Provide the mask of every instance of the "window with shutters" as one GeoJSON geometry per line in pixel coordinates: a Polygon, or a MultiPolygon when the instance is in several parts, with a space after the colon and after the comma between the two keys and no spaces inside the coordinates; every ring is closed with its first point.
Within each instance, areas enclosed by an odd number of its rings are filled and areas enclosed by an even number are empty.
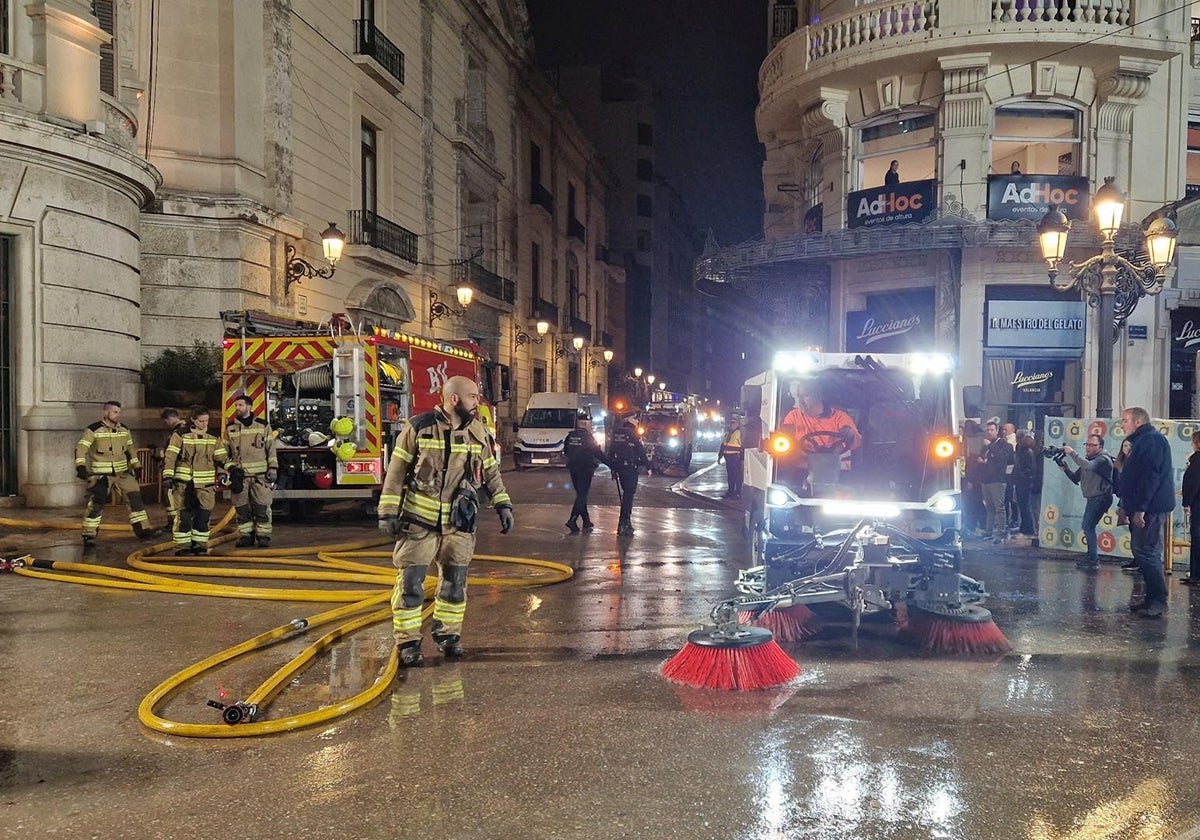
{"type": "Polygon", "coordinates": [[[116,96],[116,63],[115,59],[117,45],[115,37],[115,0],[92,0],[92,13],[96,17],[99,27],[110,36],[111,40],[106,44],[100,45],[100,87],[103,92],[111,96],[116,96]]]}

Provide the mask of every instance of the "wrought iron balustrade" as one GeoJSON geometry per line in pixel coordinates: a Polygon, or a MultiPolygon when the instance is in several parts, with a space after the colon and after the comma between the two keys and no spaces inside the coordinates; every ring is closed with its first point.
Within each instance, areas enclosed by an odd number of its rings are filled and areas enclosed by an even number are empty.
{"type": "Polygon", "coordinates": [[[515,283],[511,280],[503,277],[485,268],[472,260],[464,262],[455,263],[452,269],[452,281],[457,284],[465,281],[475,290],[491,297],[509,304],[515,304],[515,283]]]}
{"type": "Polygon", "coordinates": [[[534,205],[540,206],[552,215],[554,208],[553,194],[539,183],[532,183],[530,193],[530,203],[534,205]]]}
{"type": "Polygon", "coordinates": [[[404,85],[405,64],[403,52],[374,25],[373,20],[354,20],[355,34],[355,54],[368,56],[377,62],[400,83],[404,85]]]}
{"type": "Polygon", "coordinates": [[[346,243],[366,245],[385,251],[409,262],[416,263],[418,259],[418,238],[416,234],[399,225],[368,210],[357,210],[348,212],[349,230],[346,243]]]}

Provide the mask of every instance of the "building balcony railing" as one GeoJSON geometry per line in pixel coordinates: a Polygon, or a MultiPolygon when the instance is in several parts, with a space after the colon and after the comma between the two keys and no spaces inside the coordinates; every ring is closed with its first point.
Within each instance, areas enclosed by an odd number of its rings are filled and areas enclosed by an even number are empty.
{"type": "Polygon", "coordinates": [[[347,244],[356,245],[364,245],[379,249],[414,264],[418,261],[418,238],[416,234],[399,225],[368,210],[357,210],[348,212],[348,227],[347,244]]]}
{"type": "Polygon", "coordinates": [[[572,336],[582,336],[590,343],[592,339],[592,325],[588,322],[576,317],[570,318],[570,332],[572,336]]]}
{"type": "Polygon", "coordinates": [[[554,207],[553,195],[543,186],[539,183],[532,183],[530,189],[530,204],[541,207],[549,213],[553,215],[554,207]]]}
{"type": "Polygon", "coordinates": [[[456,135],[455,142],[468,144],[482,157],[490,161],[495,159],[495,141],[494,134],[486,125],[482,111],[474,114],[465,99],[455,99],[455,127],[456,135]]]}
{"type": "Polygon", "coordinates": [[[531,318],[538,320],[546,320],[557,330],[559,321],[559,310],[557,305],[543,299],[535,297],[532,301],[531,308],[531,318]]]}
{"type": "Polygon", "coordinates": [[[597,244],[595,247],[595,257],[596,261],[611,264],[611,254],[609,248],[604,245],[597,244]]]}
{"type": "Polygon", "coordinates": [[[392,80],[402,87],[405,81],[405,64],[403,52],[374,25],[373,20],[354,20],[355,36],[355,55],[369,57],[390,76],[390,80],[375,72],[371,73],[382,83],[394,92],[400,89],[390,82],[392,80]]]}
{"type": "Polygon", "coordinates": [[[455,263],[452,269],[452,282],[457,283],[467,282],[475,290],[507,304],[514,304],[516,288],[514,282],[487,269],[472,260],[455,263]]]}
{"type": "Polygon", "coordinates": [[[582,243],[586,243],[586,229],[582,222],[570,215],[567,220],[566,232],[569,238],[573,238],[582,243]]]}

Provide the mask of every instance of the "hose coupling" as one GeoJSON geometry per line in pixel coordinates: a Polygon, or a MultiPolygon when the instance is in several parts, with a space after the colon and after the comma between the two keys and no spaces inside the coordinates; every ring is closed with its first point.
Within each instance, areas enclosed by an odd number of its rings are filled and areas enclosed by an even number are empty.
{"type": "Polygon", "coordinates": [[[309,624],[307,620],[302,618],[298,618],[291,620],[290,624],[295,631],[299,632],[303,631],[308,628],[309,624]]]}
{"type": "Polygon", "coordinates": [[[25,567],[30,559],[30,554],[15,558],[0,558],[0,572],[14,572],[16,569],[25,567]]]}
{"type": "Polygon", "coordinates": [[[255,704],[248,704],[243,701],[238,701],[232,704],[225,704],[215,700],[208,700],[206,705],[221,711],[222,720],[229,725],[234,725],[253,722],[259,711],[259,707],[255,704]]]}

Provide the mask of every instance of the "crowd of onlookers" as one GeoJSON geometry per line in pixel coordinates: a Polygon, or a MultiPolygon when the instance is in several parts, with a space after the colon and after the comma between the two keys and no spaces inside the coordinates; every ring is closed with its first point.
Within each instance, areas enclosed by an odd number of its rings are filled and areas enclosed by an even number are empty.
{"type": "MultiPolygon", "coordinates": [[[[1152,425],[1146,409],[1135,407],[1124,410],[1121,423],[1125,436],[1115,458],[1107,452],[1103,436],[1088,434],[1081,454],[1069,446],[1045,449],[1036,435],[993,417],[983,425],[966,420],[963,429],[967,469],[963,486],[964,532],[968,540],[985,540],[995,544],[1036,545],[1043,470],[1051,462],[1078,486],[1085,502],[1082,526],[1086,554],[1076,565],[1089,572],[1099,568],[1097,524],[1117,504],[1117,525],[1129,528],[1132,559],[1121,568],[1141,574],[1145,582],[1144,597],[1130,608],[1146,618],[1157,618],[1167,611],[1167,591],[1163,560],[1164,532],[1175,507],[1176,491],[1169,440],[1152,425]]],[[[1200,585],[1200,515],[1200,481],[1200,431],[1192,435],[1193,453],[1183,476],[1181,494],[1190,519],[1191,556],[1186,585],[1200,585]]]]}

